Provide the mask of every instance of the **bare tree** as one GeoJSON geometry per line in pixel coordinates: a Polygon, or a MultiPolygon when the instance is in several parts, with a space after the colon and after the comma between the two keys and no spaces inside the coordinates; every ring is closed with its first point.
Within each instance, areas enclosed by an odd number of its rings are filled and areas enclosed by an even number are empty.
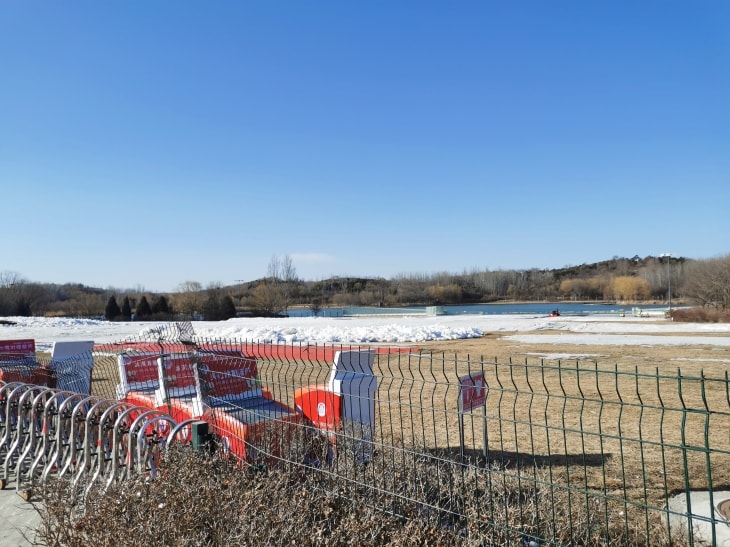
{"type": "Polygon", "coordinates": [[[48,305],[50,299],[49,292],[41,285],[37,283],[31,283],[26,280],[19,274],[15,272],[5,271],[0,273],[0,314],[29,316],[44,311],[48,305]]]}
{"type": "Polygon", "coordinates": [[[102,294],[88,293],[81,293],[74,301],[72,311],[73,314],[78,316],[85,317],[99,316],[104,315],[105,302],[102,294]]]}
{"type": "Polygon", "coordinates": [[[288,254],[281,258],[273,254],[267,268],[267,277],[274,281],[283,282],[285,283],[297,281],[297,273],[291,257],[288,254]]]}
{"type": "Polygon", "coordinates": [[[692,262],[691,270],[685,277],[685,281],[682,287],[685,296],[703,307],[715,308],[725,310],[730,309],[730,254],[719,258],[692,262]]]}
{"type": "Polygon", "coordinates": [[[253,300],[257,309],[268,315],[274,315],[278,313],[285,307],[282,298],[282,293],[276,284],[267,282],[262,282],[253,290],[253,300]]]}
{"type": "Polygon", "coordinates": [[[272,281],[279,279],[280,272],[281,266],[281,261],[277,255],[272,255],[272,256],[267,267],[267,277],[272,281]]]}
{"type": "Polygon", "coordinates": [[[4,271],[0,273],[0,288],[9,288],[27,282],[19,273],[10,271],[4,271]]]}
{"type": "Polygon", "coordinates": [[[189,281],[182,282],[178,287],[179,292],[175,297],[174,308],[191,317],[197,312],[201,312],[203,300],[202,285],[199,281],[189,281]]]}
{"type": "Polygon", "coordinates": [[[259,291],[259,296],[266,295],[268,311],[275,312],[282,311],[286,312],[291,302],[292,293],[297,281],[297,273],[292,259],[288,254],[281,258],[276,255],[273,255],[268,265],[267,271],[268,285],[266,289],[259,291]],[[273,306],[279,306],[279,309],[269,309],[273,306]]]}
{"type": "Polygon", "coordinates": [[[645,299],[649,297],[651,293],[651,286],[645,279],[632,276],[618,276],[613,279],[611,286],[614,298],[621,301],[633,301],[645,299]]]}
{"type": "Polygon", "coordinates": [[[178,291],[182,293],[195,292],[200,292],[203,288],[201,283],[197,281],[188,280],[180,283],[178,287],[178,291]]]}

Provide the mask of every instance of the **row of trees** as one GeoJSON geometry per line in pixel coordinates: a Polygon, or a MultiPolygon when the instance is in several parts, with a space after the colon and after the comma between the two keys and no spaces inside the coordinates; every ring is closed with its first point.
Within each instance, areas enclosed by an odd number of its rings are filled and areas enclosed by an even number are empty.
{"type": "Polygon", "coordinates": [[[232,298],[228,295],[211,293],[203,300],[199,311],[194,311],[187,313],[181,311],[176,312],[163,294],[154,298],[151,305],[143,294],[137,303],[128,296],[125,296],[121,307],[119,306],[115,295],[110,296],[104,311],[104,317],[110,321],[130,321],[135,320],[139,321],[185,319],[205,319],[213,321],[229,319],[236,316],[237,312],[232,298]]]}
{"type": "Polygon", "coordinates": [[[272,257],[265,278],[225,287],[219,284],[203,287],[198,281],[186,281],[174,292],[162,295],[139,290],[102,289],[73,284],[59,285],[30,283],[13,272],[0,273],[0,316],[17,315],[45,315],[104,316],[112,320],[187,318],[225,319],[238,314],[275,315],[285,313],[291,306],[306,306],[315,311],[328,306],[396,306],[493,302],[505,300],[544,301],[572,300],[577,301],[666,302],[671,291],[672,299],[709,308],[730,309],[730,254],[722,257],[704,260],[692,260],[679,257],[614,258],[607,261],[552,270],[529,270],[467,271],[458,274],[448,273],[404,275],[390,279],[380,278],[335,277],[316,281],[304,281],[298,278],[291,257],[272,257]]]}
{"type": "Polygon", "coordinates": [[[172,310],[165,295],[160,295],[154,298],[151,305],[145,295],[141,296],[138,303],[133,301],[128,295],[124,297],[121,308],[119,305],[115,295],[109,297],[104,311],[104,315],[107,320],[114,321],[130,321],[134,319],[140,320],[159,319],[165,320],[171,318],[172,310]]]}

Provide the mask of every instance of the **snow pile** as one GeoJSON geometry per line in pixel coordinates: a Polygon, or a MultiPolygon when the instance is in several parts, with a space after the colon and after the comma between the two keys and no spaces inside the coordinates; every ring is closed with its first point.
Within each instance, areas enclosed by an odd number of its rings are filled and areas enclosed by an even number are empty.
{"type": "MultiPolygon", "coordinates": [[[[415,316],[371,316],[340,318],[242,318],[221,322],[193,322],[196,335],[208,339],[231,339],[254,342],[316,344],[415,344],[430,341],[477,338],[489,333],[501,333],[505,337],[519,342],[547,344],[626,345],[675,345],[704,344],[730,347],[730,324],[679,324],[660,318],[625,318],[604,315],[558,317],[515,315],[466,315],[433,317],[415,316]]],[[[113,323],[101,320],[65,318],[0,317],[15,324],[0,326],[0,339],[15,339],[34,338],[39,350],[48,350],[55,340],[93,340],[98,343],[117,341],[137,336],[146,329],[155,328],[162,323],[113,323]]]]}

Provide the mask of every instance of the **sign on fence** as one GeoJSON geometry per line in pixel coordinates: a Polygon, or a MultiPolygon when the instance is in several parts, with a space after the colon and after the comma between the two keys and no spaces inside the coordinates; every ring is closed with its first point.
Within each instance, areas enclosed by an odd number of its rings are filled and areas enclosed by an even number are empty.
{"type": "Polygon", "coordinates": [[[38,369],[38,364],[35,358],[35,341],[32,339],[24,339],[20,340],[6,340],[0,341],[0,381],[11,382],[36,383],[36,373],[38,369]]]}
{"type": "Polygon", "coordinates": [[[483,441],[483,452],[485,459],[487,452],[486,415],[486,401],[487,387],[484,372],[477,372],[459,378],[458,407],[459,426],[461,457],[463,461],[465,455],[464,428],[464,414],[480,407],[483,409],[482,431],[483,441]]]}
{"type": "Polygon", "coordinates": [[[469,412],[474,409],[485,405],[486,401],[486,384],[483,371],[463,377],[459,378],[459,403],[461,412],[469,412]]]}
{"type": "Polygon", "coordinates": [[[34,339],[23,339],[21,340],[0,340],[0,354],[8,355],[13,357],[24,358],[35,358],[35,343],[34,339]]]}

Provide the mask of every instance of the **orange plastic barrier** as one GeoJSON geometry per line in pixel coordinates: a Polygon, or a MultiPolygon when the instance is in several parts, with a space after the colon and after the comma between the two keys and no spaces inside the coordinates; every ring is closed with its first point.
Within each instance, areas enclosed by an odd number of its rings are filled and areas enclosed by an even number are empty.
{"type": "MultiPolygon", "coordinates": [[[[274,399],[271,393],[260,386],[256,361],[237,350],[227,349],[219,352],[206,349],[185,353],[178,353],[133,355],[123,354],[118,357],[122,382],[118,390],[120,399],[133,404],[167,412],[178,422],[194,418],[208,422],[211,433],[218,436],[225,451],[250,462],[259,462],[263,458],[277,457],[289,432],[293,433],[292,426],[306,423],[306,419],[302,414],[274,399]],[[273,423],[278,431],[271,433],[266,431],[273,423]],[[197,363],[197,377],[192,363],[197,363]],[[156,375],[152,379],[153,367],[156,375]]],[[[137,345],[135,349],[151,350],[155,345],[137,345]]],[[[175,351],[177,345],[166,345],[164,349],[175,351]]]]}
{"type": "Polygon", "coordinates": [[[318,384],[296,389],[294,395],[294,400],[297,409],[318,428],[329,431],[335,430],[339,425],[341,421],[341,397],[329,389],[327,385],[323,384],[318,384]]]}

